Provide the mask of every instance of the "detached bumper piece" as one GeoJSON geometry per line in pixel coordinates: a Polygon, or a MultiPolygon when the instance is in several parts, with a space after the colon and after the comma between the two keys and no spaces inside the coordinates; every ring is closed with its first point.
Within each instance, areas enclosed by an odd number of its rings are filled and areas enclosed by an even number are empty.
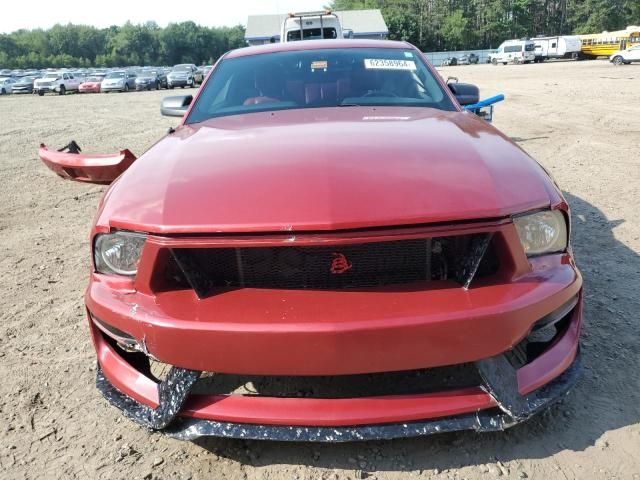
{"type": "Polygon", "coordinates": [[[62,178],[90,183],[109,184],[127,169],[138,158],[127,148],[115,154],[83,154],[77,143],[72,140],[68,145],[56,151],[48,149],[45,144],[41,144],[38,153],[40,158],[48,168],[62,178]]]}

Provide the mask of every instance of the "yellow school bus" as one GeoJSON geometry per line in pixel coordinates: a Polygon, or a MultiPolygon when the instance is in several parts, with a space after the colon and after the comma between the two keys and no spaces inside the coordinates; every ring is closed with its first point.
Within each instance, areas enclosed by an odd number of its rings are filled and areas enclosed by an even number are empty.
{"type": "Polygon", "coordinates": [[[640,44],[640,26],[631,26],[624,30],[608,32],[604,32],[596,34],[579,35],[582,43],[581,52],[582,58],[594,58],[600,56],[609,56],[618,51],[640,44]]]}

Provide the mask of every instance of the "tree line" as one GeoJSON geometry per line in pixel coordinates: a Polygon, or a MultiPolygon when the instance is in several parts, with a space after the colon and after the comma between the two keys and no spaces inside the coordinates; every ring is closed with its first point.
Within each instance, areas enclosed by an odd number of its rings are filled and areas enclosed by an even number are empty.
{"type": "Polygon", "coordinates": [[[86,67],[109,67],[131,65],[172,65],[180,63],[212,63],[224,52],[245,45],[243,26],[214,28],[200,26],[192,22],[173,23],[162,29],[152,21],[138,26],[128,22],[122,26],[113,26],[101,29],[85,25],[56,25],[49,29],[19,30],[9,34],[0,34],[0,68],[86,67]]]}
{"type": "MultiPolygon", "coordinates": [[[[629,25],[640,25],[640,0],[333,0],[328,5],[335,10],[368,9],[377,8],[381,10],[389,29],[389,38],[409,41],[424,51],[496,48],[504,39],[547,34],[592,33],[622,29],[629,25]]],[[[172,23],[163,29],[153,22],[137,25],[128,22],[122,26],[113,26],[101,29],[85,25],[56,25],[49,29],[19,30],[9,34],[0,34],[0,68],[105,67],[131,65],[173,65],[179,63],[211,64],[224,52],[245,45],[243,26],[213,28],[200,26],[192,22],[172,23]]]]}
{"type": "Polygon", "coordinates": [[[330,7],[336,10],[371,9],[376,8],[381,10],[389,29],[389,38],[408,41],[424,51],[440,51],[496,48],[503,40],[528,36],[579,33],[596,33],[624,29],[627,25],[640,25],[640,0],[333,0],[330,7]]]}

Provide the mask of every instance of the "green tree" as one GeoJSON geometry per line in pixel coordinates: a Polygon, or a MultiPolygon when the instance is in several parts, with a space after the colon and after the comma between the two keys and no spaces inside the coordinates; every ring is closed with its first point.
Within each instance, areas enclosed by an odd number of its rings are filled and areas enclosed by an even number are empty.
{"type": "Polygon", "coordinates": [[[448,49],[455,50],[464,46],[469,22],[467,18],[465,18],[464,13],[460,8],[444,18],[441,30],[442,35],[446,40],[448,49]]]}

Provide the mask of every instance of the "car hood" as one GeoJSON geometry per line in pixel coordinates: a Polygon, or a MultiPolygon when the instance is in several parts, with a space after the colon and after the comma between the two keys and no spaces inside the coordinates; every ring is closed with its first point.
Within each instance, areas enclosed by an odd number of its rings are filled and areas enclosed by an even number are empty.
{"type": "Polygon", "coordinates": [[[103,200],[97,219],[98,226],[163,233],[312,231],[430,223],[499,217],[546,206],[560,198],[552,182],[542,168],[509,139],[473,114],[420,108],[362,107],[343,107],[256,113],[223,117],[179,128],[156,144],[113,184],[103,200]]]}

